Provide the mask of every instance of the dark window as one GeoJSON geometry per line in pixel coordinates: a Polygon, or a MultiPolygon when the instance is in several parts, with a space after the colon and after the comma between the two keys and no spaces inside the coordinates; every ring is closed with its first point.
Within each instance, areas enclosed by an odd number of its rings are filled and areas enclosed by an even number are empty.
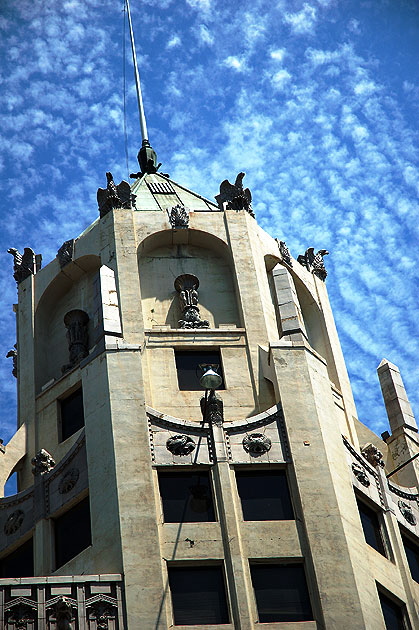
{"type": "Polygon", "coordinates": [[[285,470],[274,470],[242,471],[236,470],[236,476],[238,491],[241,500],[244,520],[248,521],[265,520],[292,520],[294,517],[285,470]]]}
{"type": "MultiPolygon", "coordinates": [[[[203,390],[199,380],[202,375],[199,365],[209,365],[218,366],[217,373],[223,376],[220,351],[183,351],[175,350],[175,357],[179,388],[180,390],[199,391],[203,390]]],[[[218,389],[225,389],[224,380],[221,385],[218,389]]]]}
{"type": "Polygon", "coordinates": [[[380,553],[385,556],[387,555],[385,549],[383,539],[382,530],[380,524],[379,517],[376,511],[357,499],[358,507],[362,525],[366,542],[380,553]]]}
{"type": "Polygon", "coordinates": [[[260,623],[278,622],[296,622],[314,620],[303,566],[296,564],[292,565],[280,564],[267,564],[263,565],[255,564],[250,567],[260,623]]]}
{"type": "Polygon", "coordinates": [[[386,630],[406,630],[405,617],[402,608],[392,600],[387,597],[383,594],[379,592],[379,596],[383,615],[385,623],[386,630]]]}
{"type": "Polygon", "coordinates": [[[165,522],[194,522],[215,521],[215,516],[212,495],[210,476],[209,471],[201,471],[197,472],[187,471],[165,472],[159,471],[159,482],[165,522]]]}
{"type": "Polygon", "coordinates": [[[412,577],[416,582],[419,582],[419,548],[418,544],[414,542],[411,538],[401,533],[401,535],[405,550],[408,562],[412,577]]]}
{"type": "Polygon", "coordinates": [[[66,398],[59,401],[60,403],[60,419],[61,427],[60,436],[61,442],[65,440],[77,431],[84,426],[84,420],[83,399],[82,388],[80,388],[66,398]]]}
{"type": "Polygon", "coordinates": [[[222,566],[204,566],[196,567],[169,567],[169,582],[171,591],[174,619],[175,625],[229,624],[229,617],[223,572],[222,566]]]}
{"type": "Polygon", "coordinates": [[[91,526],[90,519],[89,498],[87,497],[81,501],[62,515],[54,519],[55,541],[55,552],[56,568],[60,567],[74,557],[91,544],[91,526]]]}
{"type": "Polygon", "coordinates": [[[12,553],[0,560],[0,577],[5,578],[26,577],[30,577],[34,576],[33,545],[33,541],[32,538],[24,543],[12,553]]]}

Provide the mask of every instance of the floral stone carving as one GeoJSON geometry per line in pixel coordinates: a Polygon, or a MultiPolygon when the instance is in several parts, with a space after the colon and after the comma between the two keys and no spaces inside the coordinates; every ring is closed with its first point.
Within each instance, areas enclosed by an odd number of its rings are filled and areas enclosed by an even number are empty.
{"type": "Polygon", "coordinates": [[[370,464],[375,467],[379,466],[384,468],[385,464],[383,459],[383,455],[379,449],[374,445],[372,443],[368,443],[361,449],[361,453],[370,464]]]}
{"type": "Polygon", "coordinates": [[[363,467],[362,466],[355,463],[352,464],[352,469],[353,473],[360,483],[366,487],[370,486],[370,482],[366,473],[363,467]]]}
{"type": "Polygon", "coordinates": [[[199,281],[197,277],[191,274],[182,274],[175,279],[174,286],[179,295],[180,305],[181,306],[183,319],[180,319],[178,323],[181,328],[209,328],[209,322],[206,320],[201,320],[198,304],[198,293],[199,281]]]}
{"type": "Polygon", "coordinates": [[[171,210],[167,209],[169,219],[172,229],[181,228],[189,228],[189,215],[185,208],[179,204],[171,208],[171,210]]]}
{"type": "Polygon", "coordinates": [[[411,506],[407,503],[405,501],[399,500],[398,502],[398,506],[400,511],[403,516],[407,521],[407,522],[413,526],[416,525],[417,520],[416,519],[415,515],[413,513],[411,506]]]}
{"type": "Polygon", "coordinates": [[[71,491],[75,486],[79,478],[79,470],[76,468],[72,468],[66,472],[60,481],[58,488],[60,494],[65,494],[71,491]]]}
{"type": "Polygon", "coordinates": [[[188,435],[176,434],[168,439],[166,443],[166,447],[172,454],[180,456],[189,454],[196,448],[196,444],[194,440],[188,435]]]}
{"type": "Polygon", "coordinates": [[[259,455],[263,454],[267,452],[271,449],[271,441],[268,437],[261,433],[253,433],[248,435],[244,438],[242,442],[244,450],[249,453],[255,455],[259,455]]]}
{"type": "Polygon", "coordinates": [[[31,462],[33,466],[32,472],[35,476],[42,475],[49,472],[55,465],[55,461],[49,453],[45,449],[41,449],[32,459],[31,462]]]}
{"type": "Polygon", "coordinates": [[[19,509],[11,513],[8,517],[5,523],[3,528],[4,532],[7,536],[11,535],[18,531],[22,524],[25,516],[24,512],[19,509]]]}

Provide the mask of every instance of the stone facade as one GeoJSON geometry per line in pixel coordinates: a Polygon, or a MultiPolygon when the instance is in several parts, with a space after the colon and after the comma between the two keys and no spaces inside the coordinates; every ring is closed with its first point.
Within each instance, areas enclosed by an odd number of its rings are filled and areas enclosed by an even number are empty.
{"type": "MultiPolygon", "coordinates": [[[[221,624],[224,629],[256,630],[260,614],[252,579],[253,566],[303,566],[311,609],[304,620],[263,622],[266,630],[319,629],[384,630],[379,592],[392,599],[412,629],[417,627],[419,584],[412,576],[403,541],[419,546],[418,458],[394,473],[397,467],[418,452],[417,429],[396,367],[385,363],[379,370],[393,434],[383,441],[359,423],[323,277],[306,264],[300,264],[259,227],[247,208],[213,203],[155,172],[140,177],[131,188],[137,206],[108,207],[99,220],[71,243],[71,254],[65,259],[65,275],[59,258],[19,281],[18,325],[19,371],[19,430],[0,453],[0,476],[2,483],[17,469],[20,493],[0,500],[0,571],[9,571],[11,557],[33,544],[33,567],[31,576],[0,575],[0,615],[5,630],[71,627],[75,629],[162,630],[178,625],[168,575],[173,567],[221,567],[224,575],[229,622],[221,624]],[[239,477],[251,471],[266,477],[285,470],[294,517],[246,520],[237,484],[239,477]],[[168,519],[160,479],[173,473],[181,477],[207,474],[212,489],[207,497],[191,483],[197,514],[209,500],[214,503],[214,516],[198,521],[168,519]],[[196,351],[202,357],[217,351],[224,385],[213,416],[202,406],[197,372],[189,369],[190,387],[180,388],[178,356],[196,351]],[[357,500],[376,515],[384,545],[380,552],[365,541],[357,500]],[[179,299],[185,283],[174,284],[176,279],[199,279],[199,320],[204,326],[182,327],[188,307],[198,310],[198,296],[179,299]],[[85,528],[88,504],[89,534],[75,544],[69,528],[69,517],[85,528]],[[167,208],[188,208],[187,220],[180,228],[168,221],[167,208]],[[34,477],[31,462],[43,449],[50,465],[34,477]],[[76,335],[69,332],[69,313],[78,314],[76,335]],[[83,423],[73,424],[82,405],[83,423]],[[79,343],[74,357],[69,344],[79,343]]],[[[190,622],[187,628],[219,627],[190,622]]]]}

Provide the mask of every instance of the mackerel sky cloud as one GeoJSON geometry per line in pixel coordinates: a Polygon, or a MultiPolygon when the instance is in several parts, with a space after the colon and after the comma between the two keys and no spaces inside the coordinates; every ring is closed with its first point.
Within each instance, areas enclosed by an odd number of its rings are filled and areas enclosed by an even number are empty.
{"type": "MultiPolygon", "coordinates": [[[[327,249],[328,289],[361,420],[379,433],[388,428],[375,369],[383,357],[399,365],[411,400],[418,415],[418,271],[419,9],[416,0],[376,0],[372,2],[332,0],[245,0],[226,3],[220,0],[130,0],[150,136],[163,168],[174,180],[212,199],[219,192],[219,183],[244,169],[258,223],[273,236],[285,241],[295,257],[310,246],[327,249]]],[[[117,182],[137,170],[136,155],[141,143],[128,41],[125,62],[123,0],[69,0],[50,4],[37,0],[3,0],[0,9],[0,147],[1,199],[0,270],[2,349],[3,358],[16,341],[12,305],[17,299],[8,247],[32,247],[48,264],[64,241],[80,234],[97,216],[96,189],[106,184],[105,172],[111,170],[117,182]],[[126,79],[127,148],[124,133],[124,67],[126,79]]],[[[15,386],[9,358],[0,359],[2,415],[0,436],[7,442],[14,430],[16,413],[15,386]]]]}

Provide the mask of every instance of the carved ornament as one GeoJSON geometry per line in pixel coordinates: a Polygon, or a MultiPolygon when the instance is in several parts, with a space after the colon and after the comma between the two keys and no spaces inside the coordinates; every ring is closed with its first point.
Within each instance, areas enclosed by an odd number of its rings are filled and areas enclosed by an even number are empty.
{"type": "Polygon", "coordinates": [[[200,401],[202,415],[204,421],[221,427],[224,419],[223,410],[223,402],[221,398],[214,390],[210,390],[207,396],[203,396],[200,401]]]}
{"type": "Polygon", "coordinates": [[[11,535],[18,531],[22,524],[25,516],[25,514],[22,510],[18,509],[11,513],[8,517],[5,523],[3,528],[4,532],[7,536],[11,535]]]}
{"type": "Polygon", "coordinates": [[[57,257],[60,267],[62,268],[73,260],[75,239],[71,239],[66,241],[65,241],[59,249],[57,253],[57,257]]]}
{"type": "Polygon", "coordinates": [[[283,241],[278,241],[279,250],[281,255],[282,259],[287,265],[292,266],[292,260],[290,252],[285,242],[283,241]]]}
{"type": "Polygon", "coordinates": [[[41,449],[32,459],[31,462],[33,466],[32,472],[35,476],[42,475],[49,472],[55,465],[55,461],[49,453],[45,449],[41,449]]]}
{"type": "Polygon", "coordinates": [[[62,596],[58,600],[54,608],[55,615],[56,625],[57,630],[72,630],[72,626],[71,623],[73,619],[72,607],[70,602],[67,597],[62,596]]]}
{"type": "Polygon", "coordinates": [[[169,219],[172,229],[187,228],[189,227],[189,215],[185,208],[179,204],[171,208],[171,210],[167,209],[169,219]]]}
{"type": "Polygon", "coordinates": [[[380,467],[384,468],[385,465],[382,452],[374,445],[372,443],[368,443],[361,449],[361,453],[370,464],[375,467],[379,466],[380,467]]]}
{"type": "Polygon", "coordinates": [[[84,358],[88,356],[89,352],[88,345],[89,347],[88,330],[87,325],[89,321],[89,316],[84,311],[77,309],[67,312],[64,318],[64,323],[67,329],[67,334],[66,334],[69,350],[69,363],[62,366],[62,373],[64,373],[72,368],[80,362],[84,358]]]}
{"type": "Polygon", "coordinates": [[[406,520],[410,525],[415,526],[417,521],[415,516],[410,505],[404,501],[403,500],[399,500],[398,502],[398,506],[401,513],[406,520]]]}
{"type": "Polygon", "coordinates": [[[253,455],[259,455],[263,454],[267,452],[271,449],[271,441],[268,437],[261,433],[253,433],[246,436],[245,437],[242,442],[244,450],[249,453],[253,455]]]}
{"type": "Polygon", "coordinates": [[[135,206],[136,196],[131,193],[131,188],[129,183],[123,180],[116,186],[111,172],[106,172],[107,182],[107,189],[98,188],[97,193],[97,198],[100,217],[104,216],[113,209],[120,208],[133,209],[135,206]]]}
{"type": "Polygon", "coordinates": [[[12,358],[13,362],[12,374],[16,379],[17,377],[17,355],[18,357],[17,348],[17,344],[15,344],[13,349],[9,350],[10,351],[6,354],[6,358],[12,358]]]}
{"type": "Polygon", "coordinates": [[[65,494],[71,491],[75,486],[79,478],[79,470],[76,468],[72,468],[65,473],[60,481],[58,488],[60,494],[65,494]]]}
{"type": "MultiPolygon", "coordinates": [[[[96,630],[107,630],[110,628],[109,621],[114,620],[116,616],[116,612],[115,608],[106,602],[98,601],[88,607],[88,621],[96,621],[96,630]]],[[[112,623],[112,629],[114,626],[112,623]]]]}
{"type": "Polygon", "coordinates": [[[24,250],[23,256],[16,248],[9,248],[7,251],[14,257],[14,278],[18,284],[41,269],[42,257],[40,254],[36,254],[31,248],[27,247],[24,250]]]}
{"type": "Polygon", "coordinates": [[[353,473],[360,483],[366,487],[370,486],[370,482],[364,468],[360,465],[356,463],[352,463],[352,469],[353,473]]]}
{"type": "Polygon", "coordinates": [[[315,255],[314,253],[314,249],[315,248],[311,247],[306,250],[305,254],[298,256],[297,261],[302,265],[306,267],[308,271],[319,277],[323,282],[327,276],[327,271],[324,265],[323,257],[329,254],[328,250],[323,249],[319,250],[315,255]]]}
{"type": "Polygon", "coordinates": [[[168,439],[166,443],[166,447],[172,454],[180,456],[189,454],[196,448],[196,444],[192,437],[186,435],[180,434],[176,434],[168,439]]]}
{"type": "Polygon", "coordinates": [[[198,293],[199,281],[197,277],[191,274],[182,274],[175,279],[174,286],[179,295],[180,307],[181,305],[183,319],[180,319],[178,323],[180,328],[209,328],[209,322],[206,320],[201,320],[198,304],[198,293]]]}
{"type": "Polygon", "coordinates": [[[226,209],[241,210],[246,210],[253,218],[255,216],[251,207],[252,196],[249,188],[244,189],[242,181],[245,175],[245,172],[241,172],[237,175],[234,186],[226,178],[220,185],[220,194],[214,197],[222,210],[226,203],[226,209]]]}
{"type": "Polygon", "coordinates": [[[32,629],[34,623],[37,618],[37,614],[36,610],[27,604],[20,602],[5,612],[6,620],[6,627],[15,630],[27,630],[29,623],[32,629]]]}

